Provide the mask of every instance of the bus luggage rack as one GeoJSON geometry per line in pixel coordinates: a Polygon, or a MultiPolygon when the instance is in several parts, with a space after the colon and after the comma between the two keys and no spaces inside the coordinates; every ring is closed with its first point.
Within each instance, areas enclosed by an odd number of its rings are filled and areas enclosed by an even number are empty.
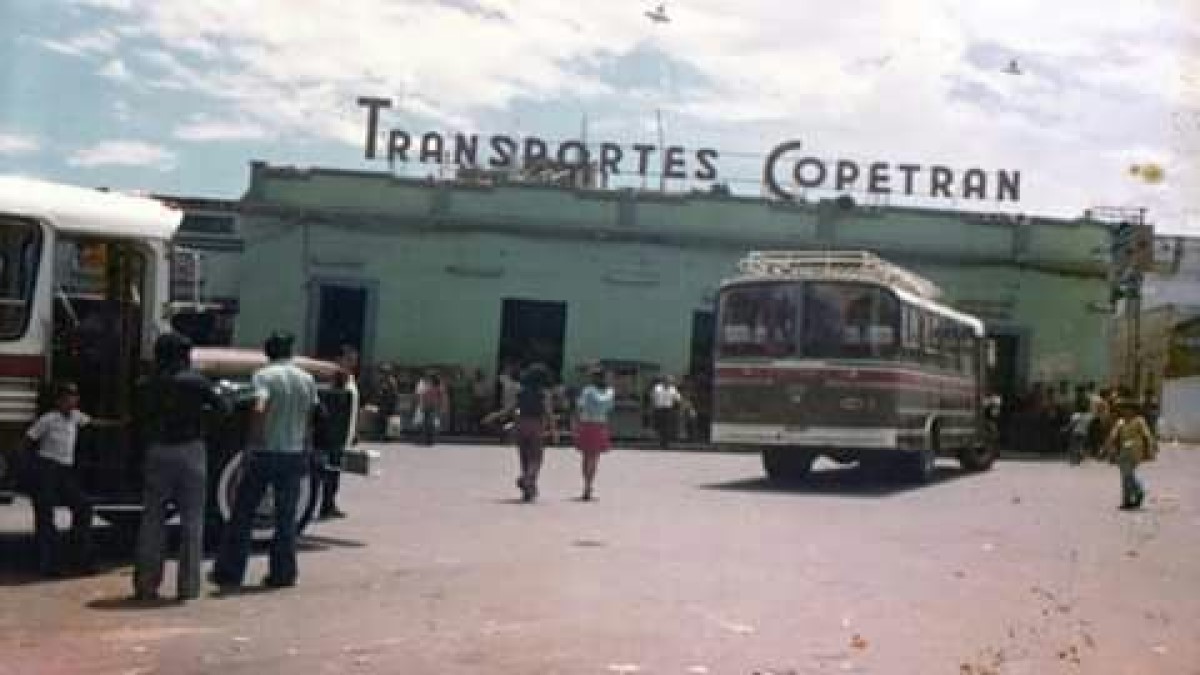
{"type": "Polygon", "coordinates": [[[746,278],[789,278],[811,280],[828,280],[857,281],[895,286],[921,297],[934,300],[941,296],[941,290],[933,283],[911,272],[883,260],[874,254],[866,251],[755,251],[749,253],[739,264],[739,269],[746,278]]]}

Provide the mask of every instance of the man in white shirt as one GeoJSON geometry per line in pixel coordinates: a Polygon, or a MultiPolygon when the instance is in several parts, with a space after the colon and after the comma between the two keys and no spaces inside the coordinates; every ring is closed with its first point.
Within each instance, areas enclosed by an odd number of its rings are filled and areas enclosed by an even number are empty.
{"type": "Polygon", "coordinates": [[[242,586],[249,554],[255,515],[268,487],[273,488],[274,534],[270,548],[267,575],[262,584],[273,589],[295,586],[298,575],[296,548],[297,532],[296,521],[300,487],[311,463],[309,431],[314,411],[320,404],[315,379],[292,362],[294,337],[286,333],[274,333],[263,346],[270,363],[255,373],[252,380],[256,391],[257,401],[254,411],[259,438],[250,442],[244,453],[245,470],[235,498],[232,516],[211,574],[211,580],[223,589],[242,586]]]}
{"type": "Polygon", "coordinates": [[[79,428],[90,423],[90,417],[78,410],[79,394],[75,384],[65,383],[57,386],[55,393],[55,409],[42,414],[26,432],[27,442],[37,450],[33,458],[33,484],[32,497],[34,514],[35,534],[39,570],[46,575],[59,575],[63,570],[58,559],[58,535],[54,522],[54,509],[60,502],[68,506],[72,513],[71,548],[74,565],[85,571],[90,567],[92,510],[90,502],[83,493],[75,466],[75,449],[79,428]]]}
{"type": "Polygon", "coordinates": [[[505,366],[502,373],[499,378],[501,410],[511,410],[516,408],[518,394],[521,388],[521,385],[516,376],[517,369],[515,365],[510,364],[505,366]]]}
{"type": "Polygon", "coordinates": [[[652,391],[653,419],[661,449],[667,449],[676,435],[677,424],[675,418],[676,411],[682,399],[673,378],[669,377],[664,380],[658,379],[652,391]]]}

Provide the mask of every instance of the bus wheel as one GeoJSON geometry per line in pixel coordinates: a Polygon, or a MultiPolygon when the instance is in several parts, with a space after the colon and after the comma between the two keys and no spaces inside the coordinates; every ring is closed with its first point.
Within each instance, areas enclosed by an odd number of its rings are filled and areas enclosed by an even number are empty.
{"type": "MultiPolygon", "coordinates": [[[[243,461],[244,453],[239,452],[229,458],[221,469],[214,493],[215,514],[222,527],[230,522],[232,516],[235,497],[243,475],[243,461]]],[[[297,533],[302,533],[314,515],[320,494],[320,478],[316,471],[310,471],[301,481],[296,514],[296,525],[297,533]]],[[[255,514],[252,529],[253,538],[257,540],[269,539],[273,534],[274,524],[273,511],[274,507],[273,490],[268,486],[255,514]]]]}
{"type": "Polygon", "coordinates": [[[958,457],[961,466],[967,471],[985,471],[990,469],[997,457],[997,445],[986,440],[980,440],[961,450],[958,457]]]}
{"type": "Polygon", "coordinates": [[[792,481],[802,479],[808,475],[815,460],[815,456],[809,453],[788,448],[772,448],[762,451],[762,458],[764,469],[769,479],[773,481],[792,481]]]}

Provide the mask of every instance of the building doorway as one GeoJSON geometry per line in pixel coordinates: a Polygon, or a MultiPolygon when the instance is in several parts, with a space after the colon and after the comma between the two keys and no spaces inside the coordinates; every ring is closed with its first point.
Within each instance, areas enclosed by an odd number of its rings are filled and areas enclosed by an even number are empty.
{"type": "Polygon", "coordinates": [[[1019,337],[1014,335],[990,335],[987,339],[987,389],[1000,394],[1005,401],[1015,400],[1019,388],[1018,373],[1018,355],[1019,337]]]}
{"type": "Polygon", "coordinates": [[[690,359],[689,364],[688,382],[696,412],[695,423],[688,428],[689,436],[694,436],[693,440],[707,440],[711,418],[711,395],[713,383],[714,352],[716,328],[714,311],[700,310],[693,313],[690,359]]]}
{"type": "Polygon", "coordinates": [[[503,302],[497,365],[501,368],[508,364],[515,364],[522,368],[537,362],[543,363],[553,373],[561,378],[564,358],[564,347],[567,313],[567,305],[563,302],[543,301],[506,298],[503,302]]]}
{"type": "Polygon", "coordinates": [[[364,361],[368,358],[368,330],[371,302],[371,289],[361,284],[330,282],[319,282],[316,286],[316,300],[317,308],[315,329],[312,342],[314,357],[332,360],[341,355],[344,346],[351,347],[359,353],[364,361]]]}

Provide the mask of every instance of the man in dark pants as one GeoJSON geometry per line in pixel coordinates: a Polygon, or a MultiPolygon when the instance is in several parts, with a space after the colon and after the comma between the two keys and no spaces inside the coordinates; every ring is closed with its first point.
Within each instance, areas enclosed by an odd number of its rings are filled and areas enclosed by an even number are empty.
{"type": "Polygon", "coordinates": [[[235,497],[232,517],[210,579],[223,589],[242,585],[251,541],[254,515],[268,486],[273,489],[275,530],[269,553],[269,572],[263,583],[269,587],[278,588],[294,586],[297,580],[296,541],[296,514],[299,489],[311,462],[309,451],[309,426],[315,407],[319,405],[316,385],[313,377],[292,363],[293,336],[276,332],[266,341],[265,351],[270,363],[255,373],[253,379],[256,397],[251,444],[244,453],[244,472],[235,497]]]}
{"type": "Polygon", "coordinates": [[[353,414],[353,394],[348,388],[349,376],[345,369],[335,372],[333,389],[327,392],[323,402],[323,411],[315,416],[315,435],[322,464],[321,472],[322,484],[322,501],[319,513],[321,519],[342,518],[346,515],[337,505],[336,498],[340,485],[340,477],[342,461],[348,441],[352,436],[350,427],[353,414]]]}
{"type": "Polygon", "coordinates": [[[144,601],[157,600],[163,577],[167,502],[173,502],[179,511],[180,539],[176,589],[178,600],[185,601],[197,597],[201,587],[207,470],[206,424],[209,413],[228,414],[229,406],[215,391],[211,382],[190,368],[191,341],[175,332],[160,335],[155,344],[156,371],[140,387],[140,413],[143,433],[146,443],[144,500],[133,581],[135,598],[144,601]]]}
{"type": "Polygon", "coordinates": [[[55,409],[42,414],[26,432],[27,442],[37,448],[32,460],[32,477],[35,536],[39,570],[44,575],[57,575],[63,573],[58,552],[58,534],[54,524],[54,508],[61,502],[71,509],[71,549],[75,566],[86,572],[91,564],[91,525],[93,514],[90,502],[82,490],[75,466],[75,448],[79,428],[90,423],[90,417],[78,410],[79,395],[77,387],[70,383],[62,383],[55,388],[55,409]]]}
{"type": "Polygon", "coordinates": [[[677,423],[676,412],[682,400],[673,378],[668,377],[657,381],[651,393],[653,409],[653,420],[661,449],[668,449],[671,443],[677,437],[677,423]]]}

